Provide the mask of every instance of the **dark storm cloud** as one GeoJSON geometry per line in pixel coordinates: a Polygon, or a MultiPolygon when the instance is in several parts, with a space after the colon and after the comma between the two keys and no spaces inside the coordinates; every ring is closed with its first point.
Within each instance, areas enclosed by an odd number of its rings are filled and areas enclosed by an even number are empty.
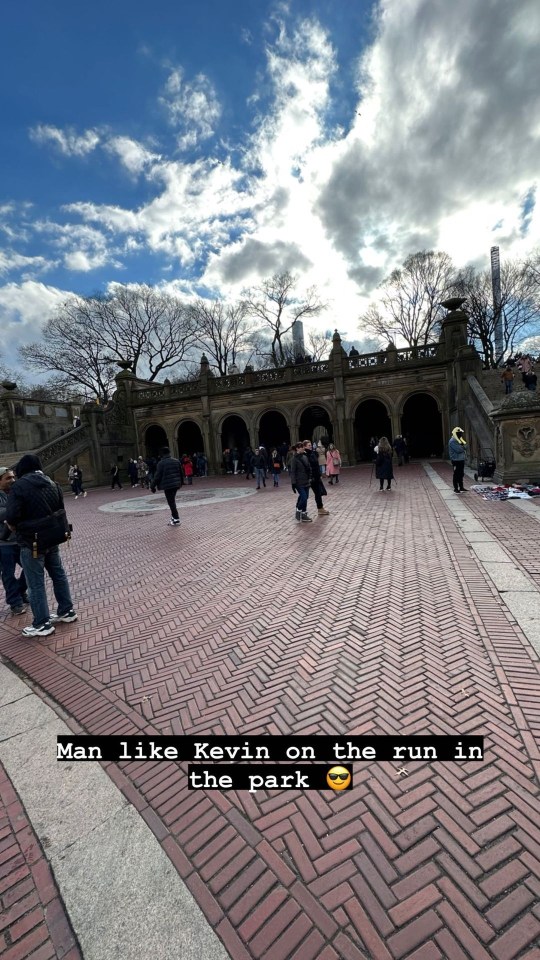
{"type": "Polygon", "coordinates": [[[312,264],[294,243],[286,243],[282,241],[276,241],[272,243],[265,243],[250,237],[241,248],[225,254],[220,259],[220,273],[224,282],[229,283],[238,283],[244,281],[254,274],[264,277],[287,271],[307,270],[312,264]]]}

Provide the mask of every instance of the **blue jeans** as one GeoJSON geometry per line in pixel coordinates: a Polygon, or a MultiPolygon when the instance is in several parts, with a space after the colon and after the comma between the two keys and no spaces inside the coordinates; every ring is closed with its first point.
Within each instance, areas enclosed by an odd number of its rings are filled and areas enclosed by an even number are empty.
{"type": "Polygon", "coordinates": [[[57,612],[59,616],[63,616],[73,609],[68,579],[64,570],[58,546],[54,546],[36,558],[32,557],[32,549],[22,546],[20,553],[22,566],[26,577],[30,603],[33,615],[33,624],[35,628],[49,622],[50,616],[45,586],[45,570],[49,575],[52,581],[54,593],[58,605],[57,612]]]}
{"type": "Polygon", "coordinates": [[[265,485],[265,481],[266,473],[264,468],[255,467],[257,487],[260,487],[261,485],[265,485]]]}
{"type": "Polygon", "coordinates": [[[511,381],[505,381],[505,393],[508,394],[512,392],[513,390],[513,382],[511,381]]]}
{"type": "Polygon", "coordinates": [[[23,596],[26,592],[27,588],[24,571],[22,571],[20,577],[16,578],[15,574],[16,570],[16,565],[20,563],[20,547],[16,544],[0,547],[0,559],[1,575],[6,597],[7,604],[13,609],[21,605],[23,596]]]}
{"type": "Polygon", "coordinates": [[[307,511],[307,505],[310,487],[308,486],[297,486],[298,497],[296,507],[296,509],[301,511],[303,513],[307,511]]]}

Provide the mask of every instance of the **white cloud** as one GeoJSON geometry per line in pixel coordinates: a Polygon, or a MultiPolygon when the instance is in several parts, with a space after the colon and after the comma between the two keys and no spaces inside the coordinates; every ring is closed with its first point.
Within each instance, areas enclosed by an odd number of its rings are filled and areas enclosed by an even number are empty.
{"type": "Polygon", "coordinates": [[[0,287],[0,313],[2,333],[2,360],[7,367],[14,368],[20,367],[17,351],[19,347],[39,339],[41,329],[48,318],[72,294],[33,280],[29,280],[22,283],[9,283],[0,287]]]}
{"type": "Polygon", "coordinates": [[[40,256],[25,256],[15,252],[6,250],[0,251],[0,275],[5,276],[10,273],[23,270],[27,275],[45,272],[55,266],[58,261],[52,261],[40,256]]]}
{"type": "Polygon", "coordinates": [[[160,159],[159,155],[147,150],[143,145],[132,139],[126,136],[117,136],[111,138],[105,145],[105,149],[111,154],[118,157],[121,162],[131,175],[135,177],[138,176],[154,163],[160,159]]]}
{"type": "Polygon", "coordinates": [[[61,153],[66,156],[83,157],[94,151],[100,142],[101,137],[97,130],[91,129],[79,135],[71,128],[64,130],[51,125],[40,124],[30,130],[30,138],[39,144],[50,144],[61,153]]]}
{"type": "Polygon", "coordinates": [[[84,224],[61,224],[49,221],[38,221],[34,226],[36,232],[49,235],[52,246],[62,253],[64,266],[69,270],[80,272],[87,272],[104,266],[109,263],[118,266],[122,265],[114,258],[115,249],[109,247],[108,239],[102,231],[84,224]]]}
{"type": "Polygon", "coordinates": [[[180,150],[186,150],[213,136],[216,125],[221,115],[221,108],[213,85],[208,77],[201,72],[191,81],[185,80],[183,68],[179,67],[170,71],[160,102],[166,112],[170,124],[177,132],[177,145],[180,150]]]}

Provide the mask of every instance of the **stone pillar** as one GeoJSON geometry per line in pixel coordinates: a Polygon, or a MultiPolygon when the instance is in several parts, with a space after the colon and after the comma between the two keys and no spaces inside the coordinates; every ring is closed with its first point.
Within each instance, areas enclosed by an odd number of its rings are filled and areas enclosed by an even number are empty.
{"type": "Polygon", "coordinates": [[[333,344],[330,356],[330,367],[334,381],[335,409],[336,413],[334,425],[334,443],[340,452],[343,465],[348,465],[354,461],[354,449],[351,454],[349,434],[346,427],[344,370],[348,368],[348,360],[346,352],[342,347],[340,336],[336,328],[333,337],[333,344]]]}
{"type": "Polygon", "coordinates": [[[536,482],[540,480],[540,398],[536,392],[522,391],[507,395],[493,412],[492,418],[496,426],[496,468],[495,479],[501,483],[526,482],[536,482]]]}
{"type": "Polygon", "coordinates": [[[205,454],[208,460],[208,469],[209,475],[215,475],[220,473],[221,459],[221,451],[217,452],[217,445],[220,439],[215,437],[212,422],[210,396],[210,384],[209,382],[212,377],[208,360],[204,352],[201,357],[200,366],[200,374],[199,379],[201,391],[202,433],[205,449],[205,454]]]}

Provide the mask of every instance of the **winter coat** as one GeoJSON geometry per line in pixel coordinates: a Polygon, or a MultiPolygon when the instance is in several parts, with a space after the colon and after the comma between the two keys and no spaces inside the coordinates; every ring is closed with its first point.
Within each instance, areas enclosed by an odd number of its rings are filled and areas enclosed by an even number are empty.
{"type": "Polygon", "coordinates": [[[322,444],[318,444],[316,454],[317,452],[318,462],[319,466],[326,466],[327,458],[327,454],[325,449],[322,444]]]}
{"type": "Polygon", "coordinates": [[[186,456],[182,458],[181,463],[184,473],[186,477],[193,477],[193,464],[190,458],[186,456]]]}
{"type": "Polygon", "coordinates": [[[265,470],[267,466],[267,461],[266,457],[263,452],[259,452],[255,454],[253,458],[252,465],[257,469],[261,469],[265,470]]]}
{"type": "Polygon", "coordinates": [[[6,515],[8,498],[8,492],[5,490],[0,490],[0,548],[3,546],[7,546],[12,547],[16,542],[16,535],[14,532],[10,532],[4,523],[6,515]]]}
{"type": "Polygon", "coordinates": [[[271,468],[273,473],[277,474],[281,473],[283,466],[283,459],[280,453],[275,452],[277,453],[271,456],[271,468]]]}
{"type": "Polygon", "coordinates": [[[309,486],[311,481],[312,472],[309,460],[305,453],[296,453],[291,462],[290,469],[290,474],[291,484],[296,487],[309,486]]]}
{"type": "Polygon", "coordinates": [[[335,448],[333,449],[328,449],[326,457],[326,470],[328,475],[331,476],[339,475],[340,473],[341,459],[339,451],[335,448]],[[339,465],[334,465],[334,460],[339,461],[339,465]]]}
{"type": "Polygon", "coordinates": [[[168,455],[159,461],[154,479],[154,487],[164,491],[170,489],[177,489],[183,485],[183,479],[180,461],[168,455]]]}
{"type": "MultiPolygon", "coordinates": [[[[11,488],[7,502],[5,518],[10,525],[16,527],[25,520],[38,520],[50,516],[56,511],[64,508],[63,495],[60,486],[41,471],[34,471],[15,481],[11,488]]],[[[31,541],[25,540],[17,530],[17,543],[23,546],[31,545],[31,541]]]]}
{"type": "Polygon", "coordinates": [[[377,454],[375,464],[375,474],[377,479],[382,480],[390,480],[394,479],[392,463],[392,453],[384,453],[379,451],[377,454]]]}
{"type": "Polygon", "coordinates": [[[449,459],[452,461],[465,461],[466,459],[467,443],[460,443],[455,437],[451,437],[449,444],[449,459]]]}

